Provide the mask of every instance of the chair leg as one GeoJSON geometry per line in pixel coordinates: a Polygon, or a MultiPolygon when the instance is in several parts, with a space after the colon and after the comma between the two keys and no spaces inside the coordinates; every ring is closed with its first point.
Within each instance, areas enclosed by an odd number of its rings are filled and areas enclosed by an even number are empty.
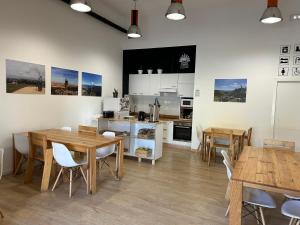
{"type": "Polygon", "coordinates": [[[56,180],[52,189],[53,192],[55,188],[61,175],[63,171],[63,166],[60,170],[56,180]]]}
{"type": "Polygon", "coordinates": [[[212,149],[209,149],[208,152],[208,166],[210,166],[211,154],[212,149]]]}
{"type": "Polygon", "coordinates": [[[0,211],[0,216],[3,220],[4,216],[1,210],[0,211]]]}
{"type": "Polygon", "coordinates": [[[265,225],[266,225],[263,211],[262,207],[259,207],[260,214],[261,216],[262,224],[265,225]]]}
{"type": "Polygon", "coordinates": [[[258,225],[260,224],[259,219],[259,215],[258,210],[256,206],[254,206],[255,211],[255,215],[256,219],[258,225]]]}
{"type": "Polygon", "coordinates": [[[300,220],[298,220],[296,224],[296,225],[300,225],[300,220]]]}
{"type": "Polygon", "coordinates": [[[106,160],[105,162],[105,158],[103,161],[106,166],[108,167],[110,172],[115,179],[117,179],[116,175],[112,169],[110,165],[106,160]]]}
{"type": "Polygon", "coordinates": [[[72,167],[70,170],[70,178],[69,191],[69,198],[73,197],[72,196],[72,186],[73,172],[72,167]]]}
{"type": "Polygon", "coordinates": [[[83,170],[81,166],[79,167],[85,182],[87,185],[87,180],[83,170]]]}
{"type": "Polygon", "coordinates": [[[20,169],[23,161],[23,156],[22,154],[19,160],[18,164],[14,173],[14,176],[16,176],[20,169]]]}
{"type": "Polygon", "coordinates": [[[295,223],[295,219],[293,218],[292,217],[289,223],[289,225],[293,225],[295,223]]]}
{"type": "Polygon", "coordinates": [[[229,213],[230,208],[230,204],[229,203],[226,211],[225,216],[226,217],[227,217],[229,213]]]}

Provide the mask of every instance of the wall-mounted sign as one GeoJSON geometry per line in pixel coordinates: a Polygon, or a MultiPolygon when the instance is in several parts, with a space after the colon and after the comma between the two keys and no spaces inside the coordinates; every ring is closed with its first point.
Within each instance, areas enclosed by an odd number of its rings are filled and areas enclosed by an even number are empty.
{"type": "Polygon", "coordinates": [[[294,65],[300,65],[300,56],[294,56],[294,65]]]}
{"type": "Polygon", "coordinates": [[[182,70],[187,69],[189,69],[191,60],[189,55],[185,53],[180,57],[179,61],[180,65],[180,69],[182,70]]]}
{"type": "Polygon", "coordinates": [[[293,76],[300,76],[300,67],[294,67],[293,70],[293,76]]]}
{"type": "Polygon", "coordinates": [[[295,44],[294,49],[294,54],[300,54],[300,44],[295,44]]]}
{"type": "Polygon", "coordinates": [[[280,66],[289,65],[290,63],[289,64],[290,57],[288,56],[280,56],[279,60],[279,64],[280,66]]]}
{"type": "Polygon", "coordinates": [[[281,45],[280,48],[280,54],[283,55],[290,54],[290,50],[291,46],[289,45],[281,45]]]}
{"type": "Polygon", "coordinates": [[[279,76],[288,76],[289,72],[289,67],[280,67],[278,73],[279,76]]]}

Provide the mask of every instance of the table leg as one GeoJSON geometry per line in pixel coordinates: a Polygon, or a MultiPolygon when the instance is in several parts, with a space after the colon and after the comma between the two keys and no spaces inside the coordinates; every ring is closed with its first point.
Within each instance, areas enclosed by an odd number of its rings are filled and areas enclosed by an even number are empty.
{"type": "Polygon", "coordinates": [[[24,183],[31,183],[32,181],[33,174],[34,162],[34,158],[33,158],[35,150],[31,145],[30,147],[28,157],[27,167],[26,170],[25,174],[24,183]]]}
{"type": "Polygon", "coordinates": [[[117,174],[117,178],[120,179],[123,177],[124,173],[124,143],[123,139],[119,141],[118,146],[118,150],[117,159],[118,163],[117,174]]]}
{"type": "Polygon", "coordinates": [[[96,193],[96,174],[97,170],[96,159],[96,148],[89,148],[88,151],[88,164],[89,162],[88,169],[88,175],[89,189],[89,193],[94,194],[92,193],[96,193]]]}
{"type": "Polygon", "coordinates": [[[205,153],[206,143],[205,136],[205,132],[203,132],[202,135],[202,139],[201,154],[202,159],[204,162],[205,153]]]}
{"type": "Polygon", "coordinates": [[[242,207],[242,197],[243,187],[242,182],[236,181],[231,181],[231,185],[230,186],[231,190],[230,201],[230,209],[233,209],[228,213],[230,213],[229,220],[229,225],[241,225],[242,207]]]}
{"type": "Polygon", "coordinates": [[[41,191],[48,191],[50,178],[51,177],[51,173],[53,162],[53,153],[52,149],[46,149],[44,157],[44,163],[43,174],[41,187],[41,191]]]}

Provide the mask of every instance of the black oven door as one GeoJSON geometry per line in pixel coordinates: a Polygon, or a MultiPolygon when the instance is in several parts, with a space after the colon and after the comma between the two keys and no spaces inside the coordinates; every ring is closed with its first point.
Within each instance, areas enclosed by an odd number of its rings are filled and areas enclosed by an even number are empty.
{"type": "Polygon", "coordinates": [[[191,141],[192,135],[192,126],[180,124],[181,125],[175,124],[174,123],[173,138],[176,141],[191,141]]]}

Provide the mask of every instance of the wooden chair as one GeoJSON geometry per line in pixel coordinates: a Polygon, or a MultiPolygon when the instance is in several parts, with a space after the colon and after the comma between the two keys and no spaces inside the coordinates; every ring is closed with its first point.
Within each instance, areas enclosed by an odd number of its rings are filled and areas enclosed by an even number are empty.
{"type": "Polygon", "coordinates": [[[79,125],[78,130],[79,133],[91,135],[96,135],[97,133],[97,129],[96,127],[92,127],[88,126],[79,125]]]}
{"type": "Polygon", "coordinates": [[[266,148],[273,148],[282,150],[286,150],[295,151],[295,142],[285,141],[278,140],[274,139],[265,139],[264,142],[263,147],[266,148]]]}
{"type": "Polygon", "coordinates": [[[252,132],[253,128],[251,126],[248,130],[247,134],[245,136],[246,145],[248,146],[252,146],[252,132]]]}
{"type": "Polygon", "coordinates": [[[28,137],[29,135],[29,147],[28,164],[25,176],[25,183],[30,183],[32,180],[33,171],[34,167],[34,161],[39,161],[43,163],[43,176],[42,180],[41,191],[45,191],[48,190],[49,182],[51,180],[49,180],[51,173],[53,161],[53,155],[52,148],[48,146],[47,139],[46,135],[45,135],[34,133],[29,132],[28,137]]]}
{"type": "Polygon", "coordinates": [[[208,166],[210,166],[212,156],[213,158],[214,156],[214,162],[216,159],[216,150],[217,148],[228,149],[232,159],[232,162],[235,156],[234,149],[233,135],[233,131],[229,130],[227,130],[212,128],[211,133],[210,146],[208,156],[208,166]],[[226,140],[228,141],[228,145],[227,143],[225,144],[221,143],[220,140],[226,140]]]}

